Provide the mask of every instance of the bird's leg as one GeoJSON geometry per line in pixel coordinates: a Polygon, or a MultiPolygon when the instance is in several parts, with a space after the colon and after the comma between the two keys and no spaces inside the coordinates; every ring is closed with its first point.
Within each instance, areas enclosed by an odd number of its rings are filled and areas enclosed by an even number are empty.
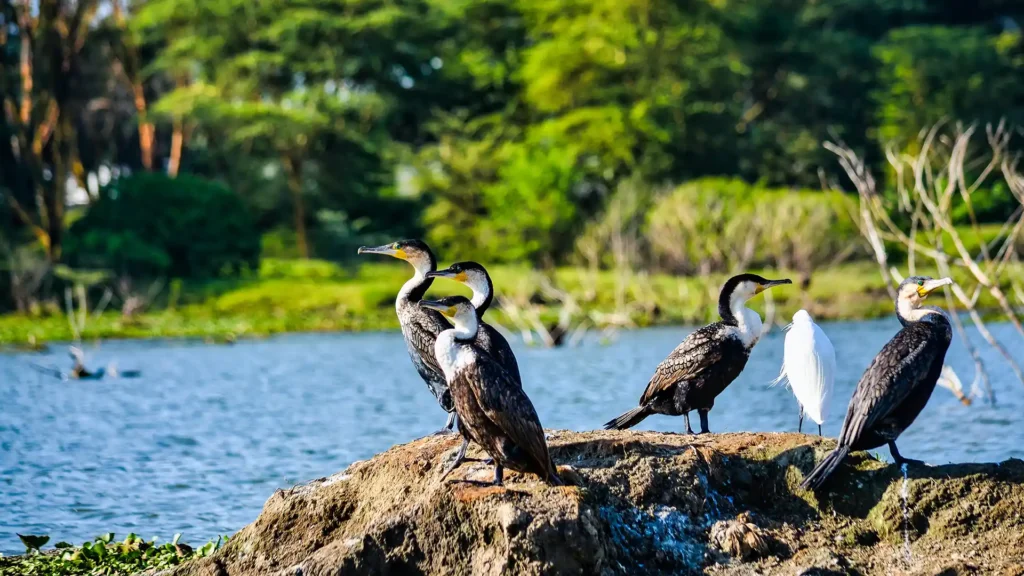
{"type": "Polygon", "coordinates": [[[469,440],[464,438],[462,444],[458,450],[453,460],[445,469],[440,479],[443,480],[460,464],[465,460],[465,456],[469,445],[469,440]]]}
{"type": "Polygon", "coordinates": [[[683,414],[684,416],[686,428],[686,434],[691,435],[695,434],[694,433],[691,427],[689,416],[689,412],[687,412],[683,414]]]}
{"type": "Polygon", "coordinates": [[[802,405],[800,405],[799,417],[798,432],[798,433],[802,433],[802,423],[804,416],[804,410],[802,405]]]}
{"type": "Polygon", "coordinates": [[[503,486],[503,466],[496,464],[494,474],[494,486],[503,486]]]}
{"type": "Polygon", "coordinates": [[[894,460],[895,464],[899,465],[908,464],[923,464],[923,461],[919,460],[909,459],[902,457],[898,450],[894,441],[889,441],[888,444],[891,454],[894,460]]]}
{"type": "Polygon", "coordinates": [[[698,410],[700,418],[700,423],[701,427],[700,434],[710,433],[708,422],[708,410],[698,410]]]}
{"type": "Polygon", "coordinates": [[[822,428],[821,424],[818,425],[819,437],[821,437],[823,436],[822,432],[822,428]]]}
{"type": "Polygon", "coordinates": [[[432,435],[444,435],[454,433],[455,431],[454,429],[457,424],[457,415],[454,411],[449,414],[448,419],[445,426],[441,429],[433,433],[432,435]]]}

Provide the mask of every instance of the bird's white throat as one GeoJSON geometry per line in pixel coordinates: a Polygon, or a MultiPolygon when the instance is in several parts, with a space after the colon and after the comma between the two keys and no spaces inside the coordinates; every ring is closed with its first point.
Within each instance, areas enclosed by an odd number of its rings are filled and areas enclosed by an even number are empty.
{"type": "Polygon", "coordinates": [[[457,328],[442,331],[435,341],[435,356],[445,375],[446,380],[450,383],[454,378],[456,374],[474,361],[471,347],[460,341],[457,328]]]}
{"type": "Polygon", "coordinates": [[[928,315],[937,314],[945,316],[945,312],[941,308],[930,306],[921,306],[912,302],[907,299],[900,299],[898,302],[898,312],[901,317],[910,322],[918,322],[924,320],[928,315]]]}
{"type": "Polygon", "coordinates": [[[467,279],[465,283],[473,292],[471,302],[474,308],[480,308],[490,295],[490,287],[484,276],[480,274],[474,272],[467,274],[467,279]]]}
{"type": "Polygon", "coordinates": [[[401,307],[403,301],[407,299],[412,291],[421,285],[425,278],[425,273],[416,268],[413,277],[408,280],[402,287],[396,299],[396,307],[401,307]]]}
{"type": "Polygon", "coordinates": [[[407,260],[414,268],[414,275],[403,285],[396,298],[396,308],[400,308],[402,302],[408,298],[410,294],[424,282],[427,273],[431,271],[431,264],[429,258],[416,256],[407,260]]]}
{"type": "Polygon", "coordinates": [[[730,310],[735,319],[737,324],[736,328],[737,334],[745,347],[749,348],[756,344],[761,335],[763,323],[761,318],[755,311],[745,306],[746,302],[750,295],[742,293],[734,293],[730,300],[730,310]]]}

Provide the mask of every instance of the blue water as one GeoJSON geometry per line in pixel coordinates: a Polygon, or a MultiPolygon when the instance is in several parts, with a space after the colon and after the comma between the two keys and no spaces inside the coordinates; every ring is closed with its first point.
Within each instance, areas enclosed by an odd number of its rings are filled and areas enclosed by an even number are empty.
{"type": "MultiPolygon", "coordinates": [[[[55,540],[81,541],[109,531],[167,538],[179,531],[192,543],[235,531],[254,519],[274,489],[332,473],[357,460],[439,429],[446,419],[410,365],[399,333],[293,335],[226,346],[180,342],[111,342],[86,347],[89,365],[142,369],[142,379],[62,382],[31,369],[33,363],[70,368],[65,347],[55,346],[46,354],[0,354],[0,553],[22,552],[16,533],[49,534],[55,540]]],[[[526,388],[546,428],[593,429],[636,403],[654,367],[690,330],[683,327],[622,332],[611,345],[588,339],[580,347],[555,349],[528,348],[514,341],[526,388]]],[[[1024,458],[1024,389],[995,351],[982,348],[999,402],[995,407],[978,402],[967,408],[940,387],[919,419],[900,439],[902,454],[936,463],[1024,458]]],[[[781,363],[783,333],[775,330],[757,345],[743,374],[719,398],[710,416],[711,431],[796,431],[797,406],[788,389],[768,387],[781,363]]],[[[838,354],[837,398],[824,434],[836,436],[852,389],[873,356],[899,327],[895,320],[824,324],[838,354]]],[[[947,359],[969,388],[974,368],[957,338],[947,359]]],[[[992,325],[993,330],[1023,362],[1024,340],[1007,325],[992,325]]],[[[680,432],[683,419],[660,416],[647,419],[639,428],[680,432]]]]}

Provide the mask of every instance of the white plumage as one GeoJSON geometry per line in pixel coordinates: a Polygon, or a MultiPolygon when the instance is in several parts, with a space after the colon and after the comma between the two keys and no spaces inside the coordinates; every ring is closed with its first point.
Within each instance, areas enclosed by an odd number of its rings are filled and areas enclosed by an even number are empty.
{"type": "Polygon", "coordinates": [[[802,421],[805,414],[819,425],[819,435],[821,431],[820,427],[828,417],[829,407],[833,393],[836,365],[835,352],[832,344],[821,328],[814,323],[810,315],[804,310],[800,310],[794,314],[792,323],[787,327],[784,350],[784,359],[781,373],[776,382],[786,379],[801,408],[799,428],[802,432],[802,421]]]}

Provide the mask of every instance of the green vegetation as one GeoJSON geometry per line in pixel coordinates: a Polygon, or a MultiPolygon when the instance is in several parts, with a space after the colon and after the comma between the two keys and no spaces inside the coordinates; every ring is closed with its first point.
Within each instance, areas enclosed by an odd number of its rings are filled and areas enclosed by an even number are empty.
{"type": "MultiPolygon", "coordinates": [[[[89,318],[82,333],[83,339],[188,337],[224,341],[289,332],[385,330],[398,328],[393,304],[396,293],[411,273],[407,264],[372,263],[351,271],[324,261],[294,261],[265,259],[257,276],[182,285],[178,296],[164,295],[150,311],[127,318],[113,311],[89,318]]],[[[524,306],[532,302],[542,322],[555,322],[566,303],[553,298],[542,286],[549,285],[571,297],[574,319],[590,318],[590,323],[599,327],[610,324],[643,326],[702,323],[716,318],[718,290],[727,275],[718,274],[696,277],[678,277],[665,274],[618,274],[611,271],[564,267],[542,273],[525,266],[501,265],[490,268],[498,293],[512,305],[524,306]]],[[[808,308],[816,318],[826,320],[882,317],[891,314],[892,304],[874,265],[863,261],[818,270],[807,289],[776,290],[773,294],[779,321],[786,321],[799,308],[808,308]]],[[[57,311],[37,316],[11,314],[0,317],[0,342],[16,346],[37,346],[46,342],[72,340],[72,331],[66,318],[57,311]]],[[[438,279],[431,289],[431,294],[469,294],[462,286],[438,279]]],[[[507,312],[499,308],[491,312],[490,320],[511,328],[515,325],[507,312]]],[[[764,275],[798,278],[795,272],[764,271],[764,275]]],[[[765,314],[766,304],[760,297],[752,305],[765,314]]],[[[982,296],[982,307],[994,307],[987,294],[982,296]]]]}
{"type": "MultiPolygon", "coordinates": [[[[378,268],[352,272],[356,246],[412,237],[424,238],[445,258],[473,259],[509,270],[537,270],[579,290],[577,314],[614,313],[641,324],[700,319],[704,287],[739,269],[783,269],[816,281],[871,259],[851,218],[853,198],[842,192],[821,192],[822,181],[847,186],[825,140],[842,141],[858,151],[881,183],[879,195],[895,195],[885,150],[913,151],[919,130],[936,122],[1024,121],[1024,6],[999,1],[965,8],[954,2],[772,0],[463,0],[262,0],[42,0],[36,3],[0,0],[0,310],[3,340],[73,336],[57,314],[67,308],[121,307],[89,321],[82,335],[242,335],[294,330],[359,329],[392,325],[383,305],[398,283],[379,279],[378,268]],[[268,274],[259,258],[328,260],[344,268],[321,281],[297,274],[268,274]],[[601,302],[581,278],[611,286],[612,302],[601,302]]],[[[978,221],[994,234],[1020,205],[1007,186],[975,190],[971,202],[949,197],[958,225],[978,221]]],[[[825,293],[826,308],[844,318],[871,307],[837,304],[825,293]]],[[[985,168],[972,151],[963,179],[971,181],[985,168]]],[[[535,289],[505,290],[513,300],[535,289]]]]}
{"type": "Polygon", "coordinates": [[[237,273],[257,266],[260,247],[259,235],[240,199],[223,185],[188,176],[171,179],[161,174],[142,174],[120,179],[105,189],[85,214],[70,227],[65,249],[65,261],[76,267],[107,269],[124,276],[152,277],[166,275],[183,278],[206,278],[237,273]]]}
{"type": "Polygon", "coordinates": [[[220,548],[227,538],[221,537],[195,549],[180,541],[180,534],[175,535],[172,541],[161,545],[156,540],[146,541],[132,533],[122,541],[116,541],[112,532],[76,546],[60,541],[52,550],[44,551],[40,549],[50,540],[45,536],[20,536],[26,547],[26,555],[7,557],[0,556],[0,576],[66,576],[85,575],[126,576],[144,571],[165,569],[189,560],[208,556],[220,548]]]}

